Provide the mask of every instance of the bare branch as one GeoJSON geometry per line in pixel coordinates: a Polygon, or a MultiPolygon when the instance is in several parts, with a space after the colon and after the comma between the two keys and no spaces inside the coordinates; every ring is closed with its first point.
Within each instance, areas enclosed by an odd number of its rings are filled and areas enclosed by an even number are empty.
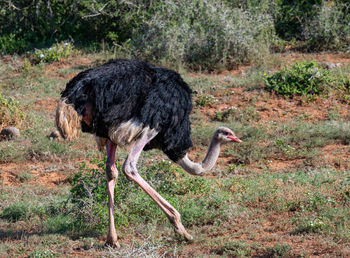
{"type": "Polygon", "coordinates": [[[108,2],[103,5],[99,10],[95,10],[95,8],[93,8],[93,10],[95,13],[83,16],[82,18],[84,19],[98,16],[104,14],[103,11],[105,8],[110,2],[109,0],[108,2]]]}
{"type": "Polygon", "coordinates": [[[12,2],[11,0],[6,1],[8,2],[9,6],[9,8],[12,8],[16,10],[20,10],[20,8],[16,7],[12,2]]]}

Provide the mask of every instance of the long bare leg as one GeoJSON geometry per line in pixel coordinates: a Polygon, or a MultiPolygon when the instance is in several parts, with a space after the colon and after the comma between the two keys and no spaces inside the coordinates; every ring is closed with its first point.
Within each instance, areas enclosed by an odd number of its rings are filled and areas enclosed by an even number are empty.
{"type": "Polygon", "coordinates": [[[114,219],[114,190],[116,181],[118,177],[118,171],[115,165],[115,155],[116,145],[109,140],[108,140],[106,145],[107,153],[106,169],[107,187],[108,199],[109,221],[109,227],[107,237],[106,244],[111,246],[115,248],[120,248],[119,242],[117,240],[117,236],[115,228],[114,219]]]}
{"type": "Polygon", "coordinates": [[[138,172],[136,167],[138,159],[144,147],[157,133],[153,131],[153,133],[146,134],[138,140],[132,148],[126,160],[123,165],[123,171],[128,179],[133,181],[141,187],[158,205],[166,215],[171,223],[172,223],[176,232],[184,236],[188,240],[194,239],[191,235],[187,233],[181,221],[181,217],[179,212],[171,205],[158,193],[140,176],[138,172]]]}

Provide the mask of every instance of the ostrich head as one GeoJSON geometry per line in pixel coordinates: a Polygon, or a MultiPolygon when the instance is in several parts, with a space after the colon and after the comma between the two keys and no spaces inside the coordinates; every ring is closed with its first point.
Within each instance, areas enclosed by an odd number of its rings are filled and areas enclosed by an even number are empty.
{"type": "Polygon", "coordinates": [[[242,142],[235,134],[233,131],[228,128],[224,127],[219,127],[216,131],[214,135],[214,136],[220,143],[237,142],[239,143],[242,142]]]}

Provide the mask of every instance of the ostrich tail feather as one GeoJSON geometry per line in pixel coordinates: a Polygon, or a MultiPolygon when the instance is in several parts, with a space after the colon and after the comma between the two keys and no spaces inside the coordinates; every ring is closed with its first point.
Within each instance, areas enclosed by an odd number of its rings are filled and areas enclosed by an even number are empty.
{"type": "Polygon", "coordinates": [[[81,126],[81,120],[82,118],[78,114],[72,105],[67,103],[66,98],[62,98],[59,102],[56,111],[56,125],[62,137],[65,139],[71,140],[78,137],[81,126]]]}

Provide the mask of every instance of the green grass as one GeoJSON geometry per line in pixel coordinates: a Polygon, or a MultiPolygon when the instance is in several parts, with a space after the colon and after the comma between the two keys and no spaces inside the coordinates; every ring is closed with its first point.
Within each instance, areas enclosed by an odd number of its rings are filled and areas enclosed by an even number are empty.
{"type": "Polygon", "coordinates": [[[295,159],[304,159],[312,163],[318,161],[319,154],[318,149],[335,142],[344,145],[348,145],[350,141],[350,135],[348,129],[348,123],[341,121],[325,121],[312,123],[308,123],[301,121],[290,121],[292,122],[272,124],[271,128],[259,126],[248,126],[242,127],[241,125],[236,129],[235,124],[228,126],[242,133],[241,139],[244,140],[242,144],[229,146],[225,151],[225,155],[233,158],[234,163],[239,164],[250,164],[253,162],[263,162],[272,158],[292,160],[295,159]]]}
{"type": "Polygon", "coordinates": [[[266,254],[269,257],[289,257],[291,249],[289,245],[284,243],[280,244],[278,243],[271,247],[269,247],[265,250],[267,251],[266,254]]]}
{"type": "Polygon", "coordinates": [[[23,183],[29,180],[33,177],[31,173],[26,172],[22,172],[24,173],[21,173],[17,175],[16,176],[18,180],[22,183],[23,183]]]}
{"type": "Polygon", "coordinates": [[[29,215],[29,209],[27,205],[23,203],[16,203],[12,205],[7,207],[1,212],[0,217],[7,220],[11,222],[15,222],[21,220],[25,220],[29,215]]]}
{"type": "Polygon", "coordinates": [[[254,248],[254,247],[241,241],[233,241],[228,238],[220,238],[212,241],[211,245],[212,245],[211,249],[212,248],[211,252],[214,254],[227,256],[232,257],[248,257],[252,255],[254,248]]]}
{"type": "Polygon", "coordinates": [[[83,154],[83,151],[72,149],[72,143],[68,143],[53,141],[48,138],[49,132],[45,133],[43,130],[43,126],[34,130],[28,129],[24,131],[22,136],[18,139],[9,142],[5,141],[0,142],[0,162],[6,163],[13,162],[17,162],[21,161],[30,160],[43,161],[54,160],[58,158],[64,158],[66,159],[76,157],[80,154],[83,154]]]}
{"type": "Polygon", "coordinates": [[[350,225],[347,213],[350,213],[348,191],[349,171],[341,172],[327,169],[322,170],[300,171],[293,173],[256,175],[244,180],[237,178],[232,178],[231,182],[227,182],[226,188],[233,193],[234,197],[238,202],[248,206],[265,208],[268,211],[290,211],[294,213],[294,223],[296,227],[295,233],[316,233],[329,234],[339,238],[343,238],[347,239],[349,235],[350,225]]]}
{"type": "MultiPolygon", "coordinates": [[[[95,147],[92,148],[93,143],[88,136],[83,136],[83,139],[79,139],[84,147],[80,148],[72,148],[77,142],[71,143],[52,141],[46,137],[55,129],[54,120],[54,111],[48,113],[43,107],[36,105],[36,101],[46,100],[54,105],[55,99],[59,99],[59,93],[64,87],[67,81],[54,74],[45,72],[49,67],[47,64],[41,63],[37,65],[31,64],[26,58],[22,59],[16,56],[11,57],[9,66],[3,63],[0,68],[2,72],[0,76],[2,92],[9,96],[13,96],[14,101],[5,103],[5,109],[11,111],[2,116],[3,123],[0,118],[0,124],[13,125],[20,125],[21,137],[12,142],[0,142],[0,162],[16,162],[28,160],[47,161],[61,159],[69,159],[80,156],[89,157],[96,155],[97,151],[95,147]]],[[[72,72],[76,73],[86,67],[76,67],[72,72]]],[[[3,104],[0,108],[0,114],[2,109],[3,104]]]]}
{"type": "MultiPolygon", "coordinates": [[[[329,169],[317,170],[308,170],[278,174],[265,173],[267,174],[251,173],[244,177],[222,177],[215,179],[190,176],[168,162],[158,162],[141,170],[141,174],[150,184],[176,207],[182,215],[183,224],[198,238],[198,244],[209,235],[218,232],[226,232],[233,227],[244,234],[259,213],[278,214],[282,212],[291,212],[291,219],[283,222],[294,226],[293,234],[317,234],[343,241],[349,240],[350,222],[348,217],[350,200],[349,193],[349,171],[342,172],[329,169]]],[[[104,176],[102,171],[82,167],[83,174],[76,174],[76,182],[85,182],[84,186],[74,183],[73,200],[67,192],[56,193],[38,188],[26,195],[23,201],[14,203],[27,189],[2,188],[1,199],[6,200],[1,208],[0,224],[6,229],[6,237],[12,237],[10,228],[21,222],[45,234],[54,234],[47,241],[51,241],[56,236],[74,237],[83,248],[90,248],[99,253],[98,245],[88,237],[104,236],[107,218],[104,176]],[[85,189],[95,189],[91,198],[85,195],[85,189]],[[97,176],[91,178],[87,172],[97,176]],[[88,217],[82,217],[82,213],[88,215],[88,217]]],[[[151,228],[155,238],[161,234],[167,234],[172,240],[175,236],[171,230],[171,226],[162,212],[146,194],[134,184],[121,175],[119,179],[116,195],[116,220],[120,234],[133,234],[136,229],[143,235],[147,235],[147,231],[151,228]]],[[[269,249],[262,246],[223,238],[218,238],[209,244],[202,244],[209,248],[211,253],[219,255],[248,256],[257,251],[279,256],[288,255],[291,248],[279,242],[269,249]]],[[[50,249],[53,254],[60,254],[59,243],[50,243],[50,246],[57,246],[57,249],[50,249]]],[[[30,252],[37,253],[45,252],[45,248],[39,247],[30,252]]],[[[21,254],[21,250],[19,246],[14,253],[21,254]]],[[[180,243],[179,255],[185,243],[180,243]]],[[[276,226],[283,227],[283,223],[278,221],[276,226]]],[[[11,247],[2,245],[7,250],[11,247]]],[[[65,238],[61,241],[72,241],[65,238]]],[[[160,247],[167,243],[161,242],[160,247]]],[[[141,161],[140,167],[145,164],[141,161]]]]}
{"type": "Polygon", "coordinates": [[[257,122],[260,120],[260,116],[252,104],[249,106],[243,108],[231,107],[221,112],[217,111],[215,114],[215,120],[223,122],[228,122],[237,121],[243,124],[248,125],[252,123],[253,122],[257,122]]]}

